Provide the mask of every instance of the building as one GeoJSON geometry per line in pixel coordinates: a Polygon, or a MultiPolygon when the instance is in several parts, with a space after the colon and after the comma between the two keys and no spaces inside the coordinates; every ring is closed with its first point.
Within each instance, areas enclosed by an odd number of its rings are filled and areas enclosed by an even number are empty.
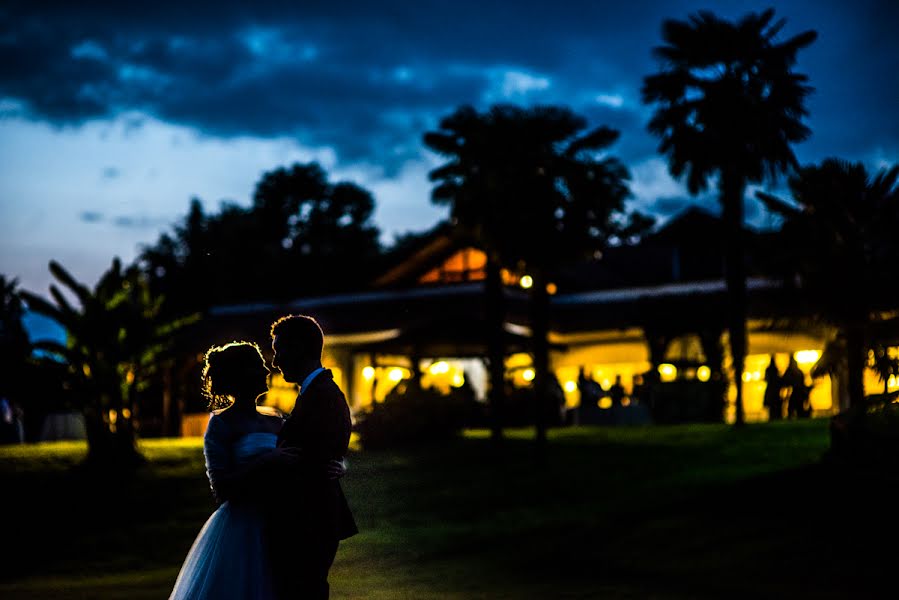
{"type": "MultiPolygon", "coordinates": [[[[560,383],[569,409],[580,405],[579,379],[591,378],[607,391],[619,378],[627,404],[653,401],[655,415],[667,421],[733,420],[736,383],[731,381],[726,339],[723,230],[716,216],[692,207],[637,244],[614,246],[592,260],[561,270],[551,287],[551,367],[560,383]],[[727,405],[716,405],[713,398],[722,396],[726,385],[727,405]],[[657,391],[649,401],[641,391],[651,387],[657,391]]],[[[477,244],[444,225],[409,249],[370,285],[360,285],[359,292],[296,300],[281,304],[261,303],[214,307],[206,320],[207,340],[220,343],[235,339],[252,339],[267,347],[269,324],[280,315],[300,312],[318,318],[326,334],[325,365],[332,369],[354,412],[363,411],[418,369],[422,385],[446,389],[468,382],[481,400],[487,389],[484,288],[486,257],[477,244]]],[[[813,415],[829,415],[845,405],[845,391],[839,377],[825,376],[811,380],[810,371],[836,332],[807,318],[806,309],[789,288],[770,276],[770,234],[747,231],[748,351],[742,383],[746,420],[757,421],[770,418],[764,403],[766,369],[773,358],[782,374],[793,357],[811,389],[809,399],[813,415]]],[[[503,271],[508,318],[504,322],[507,378],[514,387],[527,387],[532,378],[527,273],[503,271]]],[[[274,376],[267,402],[290,411],[296,391],[274,376]]],[[[201,432],[205,417],[185,415],[183,433],[201,432]]],[[[883,388],[870,373],[866,386],[875,391],[883,388]]],[[[600,397],[597,408],[601,411],[611,406],[609,397],[600,397]]]]}

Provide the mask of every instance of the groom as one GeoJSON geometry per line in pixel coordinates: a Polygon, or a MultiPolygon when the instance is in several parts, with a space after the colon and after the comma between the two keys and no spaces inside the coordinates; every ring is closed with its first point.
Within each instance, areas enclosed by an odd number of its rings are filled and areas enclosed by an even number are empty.
{"type": "Polygon", "coordinates": [[[279,600],[316,600],[329,598],[328,573],[335,557],[339,541],[359,533],[339,482],[329,471],[328,464],[332,461],[341,461],[347,452],[351,426],[349,409],[344,395],[334,381],[331,371],[322,367],[323,333],[315,319],[301,314],[279,318],[271,327],[273,356],[272,366],[280,370],[287,382],[300,384],[300,392],[293,411],[280,430],[277,449],[243,468],[236,468],[218,483],[219,500],[243,501],[262,506],[268,515],[265,536],[272,567],[275,591],[279,600]]]}
{"type": "Polygon", "coordinates": [[[322,466],[330,461],[343,459],[348,449],[351,425],[349,409],[344,395],[334,381],[331,371],[322,367],[323,334],[319,325],[311,316],[293,315],[280,318],[271,327],[273,357],[272,366],[280,370],[287,382],[299,384],[300,390],[294,410],[280,431],[278,445],[281,449],[298,449],[295,476],[284,481],[280,499],[287,500],[288,512],[269,524],[267,535],[271,552],[274,579],[278,597],[285,599],[327,599],[329,595],[328,572],[335,557],[339,541],[359,533],[338,480],[324,476],[322,466]]]}

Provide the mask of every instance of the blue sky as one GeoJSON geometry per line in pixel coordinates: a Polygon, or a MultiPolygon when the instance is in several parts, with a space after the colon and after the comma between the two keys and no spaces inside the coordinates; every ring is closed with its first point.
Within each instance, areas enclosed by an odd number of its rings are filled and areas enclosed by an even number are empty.
{"type": "MultiPolygon", "coordinates": [[[[495,102],[566,104],[596,124],[611,125],[623,134],[613,150],[632,169],[633,204],[665,218],[692,202],[714,207],[714,197],[690,199],[681,184],[672,180],[645,126],[651,110],[638,102],[641,79],[659,68],[651,54],[665,18],[683,18],[703,7],[732,18],[773,5],[787,22],[783,37],[816,29],[820,39],[800,54],[797,70],[808,74],[816,91],[809,102],[812,139],[795,147],[801,163],[834,156],[863,161],[872,169],[896,163],[899,156],[899,115],[894,107],[899,89],[898,3],[805,1],[768,3],[660,1],[598,2],[380,1],[241,3],[222,0],[214,2],[155,2],[151,9],[131,3],[92,2],[60,3],[5,2],[0,11],[0,274],[18,278],[24,288],[44,293],[50,280],[46,262],[56,258],[83,280],[93,284],[115,255],[131,261],[139,245],[152,242],[187,210],[190,197],[200,197],[211,211],[226,199],[246,204],[261,173],[291,162],[317,160],[337,179],[350,179],[372,190],[379,204],[375,216],[387,242],[397,232],[426,229],[445,214],[430,204],[427,173],[438,161],[422,148],[422,135],[461,103],[484,108],[495,102]]],[[[749,215],[763,226],[768,219],[751,206],[749,215]]]]}

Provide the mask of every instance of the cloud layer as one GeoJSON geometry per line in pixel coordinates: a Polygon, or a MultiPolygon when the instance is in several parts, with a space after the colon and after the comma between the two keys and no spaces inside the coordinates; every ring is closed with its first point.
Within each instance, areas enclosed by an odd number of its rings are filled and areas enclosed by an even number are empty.
{"type": "MultiPolygon", "coordinates": [[[[566,104],[596,125],[607,124],[623,132],[613,149],[631,168],[636,203],[664,218],[689,201],[713,208],[715,197],[688,198],[681,184],[672,180],[646,128],[649,112],[638,96],[643,77],[658,69],[650,50],[660,42],[663,18],[683,18],[709,3],[689,0],[608,3],[585,0],[556,3],[535,0],[459,2],[402,0],[326,2],[159,1],[149,7],[119,2],[35,2],[11,0],[0,5],[0,129],[8,133],[1,146],[4,254],[46,265],[26,252],[39,239],[51,240],[54,258],[79,255],[64,244],[88,245],[105,266],[110,255],[152,240],[157,230],[185,211],[190,194],[214,203],[224,197],[245,201],[259,173],[290,161],[318,159],[341,178],[351,178],[374,191],[379,202],[376,218],[386,233],[429,226],[439,213],[428,205],[427,171],[435,161],[422,147],[421,136],[462,103],[484,108],[495,102],[566,104]],[[48,123],[57,137],[42,129],[48,123]]],[[[894,107],[899,90],[899,38],[893,31],[899,20],[899,3],[873,0],[839,1],[798,0],[772,3],[787,23],[784,36],[816,28],[820,40],[800,54],[798,69],[808,74],[817,91],[810,100],[812,139],[796,148],[802,163],[835,155],[882,167],[899,159],[899,117],[894,107]]],[[[712,8],[731,19],[760,6],[745,0],[721,0],[712,8]]]]}
{"type": "MultiPolygon", "coordinates": [[[[643,132],[646,110],[637,103],[641,77],[655,69],[650,50],[658,42],[661,22],[664,17],[682,18],[698,7],[688,2],[599,3],[585,1],[551,5],[534,1],[517,2],[513,11],[506,2],[451,3],[437,2],[342,2],[338,11],[328,3],[263,3],[250,10],[244,2],[199,3],[163,2],[150,11],[102,2],[61,3],[50,9],[43,3],[17,2],[3,9],[0,37],[0,92],[10,110],[58,124],[74,124],[135,110],[215,136],[294,136],[306,146],[334,146],[341,161],[379,164],[390,174],[421,153],[420,135],[459,103],[482,105],[497,101],[566,103],[594,119],[623,129],[626,159],[651,152],[653,141],[643,132]]],[[[885,2],[853,2],[850,19],[840,4],[792,3],[780,13],[788,19],[788,34],[807,28],[821,29],[821,41],[802,59],[821,92],[814,105],[830,117],[840,112],[852,128],[816,123],[821,139],[859,153],[878,148],[894,151],[899,131],[895,118],[883,122],[898,86],[894,77],[876,77],[877,72],[896,72],[897,43],[885,23],[897,23],[897,10],[885,2]]],[[[744,2],[722,2],[721,13],[742,14],[744,2]]]]}

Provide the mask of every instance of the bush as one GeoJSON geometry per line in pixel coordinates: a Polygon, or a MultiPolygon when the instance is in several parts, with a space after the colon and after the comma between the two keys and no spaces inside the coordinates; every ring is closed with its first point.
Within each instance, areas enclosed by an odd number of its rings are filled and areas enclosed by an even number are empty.
{"type": "Polygon", "coordinates": [[[454,436],[466,425],[480,420],[481,406],[469,395],[454,389],[447,395],[433,389],[424,389],[412,382],[401,382],[387,396],[383,402],[373,404],[370,411],[359,415],[356,427],[365,448],[379,448],[424,443],[445,440],[454,436]]]}
{"type": "Polygon", "coordinates": [[[895,462],[899,459],[899,404],[897,400],[899,392],[868,396],[862,405],[851,408],[833,417],[830,426],[831,441],[830,458],[841,461],[861,464],[895,462]]]}

